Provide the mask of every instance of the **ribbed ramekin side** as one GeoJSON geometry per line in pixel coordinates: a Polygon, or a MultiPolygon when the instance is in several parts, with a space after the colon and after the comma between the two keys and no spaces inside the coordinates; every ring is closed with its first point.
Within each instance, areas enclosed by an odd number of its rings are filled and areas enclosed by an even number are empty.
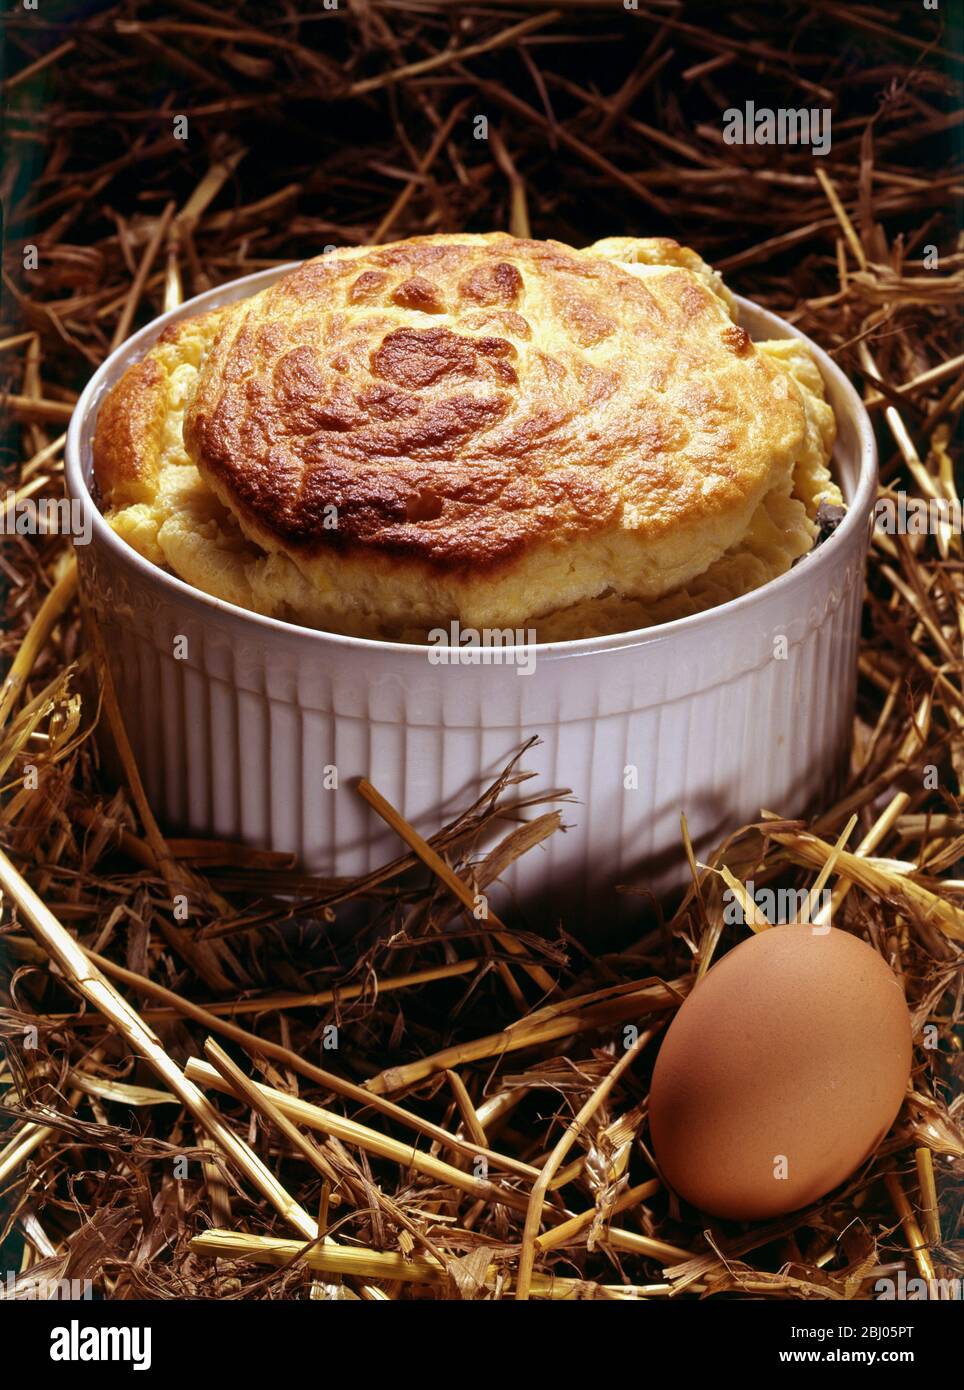
{"type": "MultiPolygon", "coordinates": [[[[685,811],[698,854],[766,808],[787,816],[805,813],[839,781],[852,719],[866,533],[850,522],[869,516],[874,477],[873,436],[861,403],[833,363],[816,352],[840,426],[836,463],[849,501],[861,498],[839,535],[792,575],[695,623],[538,656],[537,673],[431,667],[426,655],[308,633],[231,610],[154,570],[98,525],[91,545],[78,550],[84,587],[106,634],[118,697],[149,800],[163,825],[295,852],[315,873],[359,874],[400,853],[400,843],[359,798],[352,781],[366,775],[425,834],[466,808],[530,736],[540,737],[523,762],[537,776],[519,794],[573,789],[575,800],[561,807],[567,830],[529,852],[505,875],[509,890],[559,907],[612,913],[612,884],[631,883],[660,893],[685,879],[678,817],[685,811]]],[[[72,496],[85,497],[93,423],[102,393],[164,326],[161,321],[139,334],[101,369],[84,394],[68,439],[65,468],[72,496]]],[[[742,304],[743,320],[757,338],[795,332],[760,309],[742,304]]],[[[217,303],[262,287],[259,279],[218,290],[217,303]]],[[[499,836],[512,831],[508,819],[494,828],[499,836]]]]}
{"type": "MultiPolygon", "coordinates": [[[[726,834],[768,809],[787,816],[804,814],[838,780],[853,711],[863,551],[855,539],[790,608],[778,602],[743,615],[723,615],[711,638],[624,649],[538,666],[535,674],[429,670],[426,661],[400,666],[391,654],[367,654],[368,692],[358,699],[358,671],[315,644],[293,658],[284,642],[260,634],[240,649],[215,621],[204,626],[169,602],[158,604],[108,556],[84,557],[84,576],[104,625],[119,699],[149,798],[161,821],[175,830],[225,837],[298,854],[307,870],[327,875],[364,873],[401,852],[401,844],[356,794],[354,780],[365,775],[426,835],[469,804],[531,736],[539,739],[523,762],[536,776],[521,792],[573,790],[574,800],[561,806],[568,829],[522,857],[505,875],[505,890],[521,898],[541,897],[554,908],[617,910],[612,888],[617,882],[662,894],[685,881],[679,817],[684,812],[698,854],[705,854],[726,834]],[[640,707],[627,709],[615,693],[632,691],[640,707]],[[441,712],[439,723],[424,723],[427,702],[441,712]],[[305,707],[322,692],[324,708],[305,707]],[[473,691],[471,709],[459,694],[473,691]]],[[[633,898],[622,900],[622,912],[636,910],[633,898]]],[[[513,828],[506,820],[497,827],[499,837],[513,828]]]]}
{"type": "MultiPolygon", "coordinates": [[[[713,681],[696,681],[690,694],[680,693],[679,651],[668,648],[650,666],[651,694],[669,684],[673,692],[636,710],[560,723],[556,729],[540,728],[545,752],[539,770],[546,785],[575,787],[578,801],[564,810],[570,833],[552,838],[548,854],[519,862],[507,878],[512,889],[526,897],[538,891],[585,912],[595,905],[609,917],[638,910],[639,897],[612,895],[616,883],[661,896],[687,882],[688,870],[682,851],[680,816],[684,812],[697,855],[706,856],[723,838],[768,810],[785,817],[805,816],[837,791],[842,777],[854,710],[865,541],[857,535],[804,594],[805,608],[773,605],[763,621],[758,613],[721,627],[727,639],[712,648],[713,681]],[[763,655],[747,668],[739,658],[751,646],[763,655]]],[[[593,679],[604,700],[607,672],[603,666],[571,673],[569,695],[579,679],[593,679]]]]}

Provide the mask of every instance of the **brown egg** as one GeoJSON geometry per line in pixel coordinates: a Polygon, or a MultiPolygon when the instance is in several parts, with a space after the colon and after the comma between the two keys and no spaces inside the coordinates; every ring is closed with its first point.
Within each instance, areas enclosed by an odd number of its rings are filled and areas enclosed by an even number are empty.
{"type": "Polygon", "coordinates": [[[665,1180],[686,1200],[706,1212],[732,1219],[767,1219],[808,1205],[851,1176],[885,1135],[899,1110],[910,1072],[912,1051],[910,1019],[899,982],[881,955],[856,937],[836,929],[817,935],[811,926],[783,925],[761,931],[726,954],[694,988],[667,1031],[653,1071],[649,1117],[654,1152],[665,1180]]]}

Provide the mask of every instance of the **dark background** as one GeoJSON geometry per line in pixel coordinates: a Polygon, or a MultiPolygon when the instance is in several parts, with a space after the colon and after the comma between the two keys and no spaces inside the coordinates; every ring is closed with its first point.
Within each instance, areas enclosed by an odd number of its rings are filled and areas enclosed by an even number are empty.
{"type": "MultiPolygon", "coordinates": [[[[327,244],[356,244],[448,230],[524,230],[580,245],[604,235],[672,235],[721,267],[732,288],[790,317],[866,386],[856,345],[868,340],[888,391],[961,352],[961,4],[943,0],[937,12],[914,0],[867,3],[643,3],[630,12],[620,3],[475,0],[353,0],[218,5],[192,0],[107,5],[9,0],[5,11],[0,186],[4,247],[0,338],[30,329],[38,335],[42,397],[66,406],[108,352],[130,303],[134,327],[160,312],[173,274],[187,296],[276,262],[318,254],[327,244]],[[831,108],[834,145],[824,160],[804,148],[725,146],[722,113],[749,100],[758,106],[831,108]],[[854,227],[869,268],[858,273],[817,168],[831,180],[854,227]],[[129,290],[162,216],[171,207],[166,233],[135,304],[129,290]],[[930,281],[921,260],[927,246],[937,247],[942,268],[930,281]],[[174,115],[188,116],[189,140],[173,139],[174,115]],[[38,247],[38,269],[22,268],[27,245],[38,247]],[[489,140],[473,138],[478,115],[489,121],[489,140]]],[[[364,1019],[356,1062],[360,1076],[391,1048],[425,1052],[450,1036],[476,1036],[515,1016],[495,990],[479,991],[464,1008],[439,987],[409,1001],[400,1044],[392,1000],[364,1019]]],[[[891,786],[888,747],[899,748],[931,677],[911,649],[913,621],[894,596],[873,558],[864,649],[906,679],[882,742],[883,786],[891,786]]],[[[103,1178],[102,1147],[94,1147],[82,1188],[68,1163],[46,1189],[51,1230],[109,1216],[119,1248],[142,1220],[123,1164],[103,1178]]],[[[10,658],[46,592],[60,538],[5,541],[0,560],[15,556],[19,584],[4,600],[0,660],[10,658]]],[[[960,466],[961,377],[895,398],[922,453],[937,423],[946,424],[960,466]]],[[[18,851],[41,867],[55,901],[93,892],[69,854],[58,862],[44,826],[17,826],[18,851]]],[[[11,413],[0,432],[0,486],[63,428],[11,413]]],[[[49,798],[68,823],[71,807],[102,805],[88,744],[72,771],[50,777],[49,798]]],[[[64,624],[35,666],[37,689],[74,658],[77,626],[64,624]]],[[[185,1297],[181,1263],[160,1260],[127,1289],[185,1297]]],[[[536,1092],[524,1113],[527,1143],[557,1134],[548,1092],[536,1092]]],[[[0,352],[0,392],[31,394],[23,353],[0,352]]],[[[896,480],[903,466],[878,404],[874,407],[884,480],[896,480]]],[[[878,1190],[847,1229],[894,1228],[895,1217],[878,1190]]],[[[921,965],[910,996],[933,1015],[951,1008],[921,965]]],[[[883,701],[878,686],[861,684],[861,715],[873,730],[883,701]]],[[[126,866],[124,880],[156,912],[143,881],[126,866]]],[[[596,960],[573,953],[574,967],[595,983],[596,960]]],[[[600,971],[637,971],[640,963],[601,958],[600,971]]],[[[878,903],[883,930],[896,929],[897,910],[878,903]]],[[[934,1062],[935,1094],[951,1099],[944,1071],[934,1062]]],[[[782,1246],[758,1257],[763,1268],[783,1266],[782,1246]]],[[[858,930],[869,898],[850,897],[858,930]]],[[[70,1051],[52,1036],[50,1062],[70,1051]]],[[[579,1043],[578,1066],[596,1065],[579,1043]]],[[[488,1061],[471,1082],[488,1081],[488,1061]]],[[[960,1216],[960,1196],[944,1207],[960,1216]]],[[[948,809],[936,796],[925,810],[948,809]]]]}
{"type": "MultiPolygon", "coordinates": [[[[158,214],[169,199],[180,210],[214,161],[239,158],[211,206],[217,225],[181,229],[187,295],[257,264],[317,254],[326,244],[367,242],[406,186],[412,193],[381,240],[429,231],[510,229],[513,166],[521,182],[533,234],[581,245],[603,235],[672,235],[727,268],[732,287],[792,309],[830,273],[838,229],[813,175],[817,162],[838,182],[845,202],[860,198],[860,166],[868,153],[894,176],[944,175],[960,167],[961,6],[951,0],[932,13],[916,0],[874,5],[815,3],[644,3],[628,12],[620,1],[558,4],[554,18],[506,44],[504,31],[551,13],[544,3],[361,2],[212,5],[193,0],[105,5],[39,0],[39,10],[27,11],[10,3],[4,32],[7,79],[66,42],[72,48],[5,94],[2,196],[7,258],[3,318],[44,318],[33,302],[104,287],[127,273],[117,225],[122,220],[136,244],[139,222],[158,214]],[[804,148],[724,146],[722,111],[751,99],[759,106],[831,107],[834,149],[821,161],[804,148]],[[404,66],[496,39],[499,46],[396,81],[386,78],[404,66]],[[419,169],[437,131],[462,102],[449,136],[427,170],[419,169]],[[23,280],[21,246],[33,238],[42,251],[40,270],[23,280]],[[487,141],[472,138],[474,117],[484,114],[495,134],[487,141]],[[172,139],[173,115],[188,115],[189,140],[172,139]],[[368,91],[354,89],[371,78],[384,84],[368,91]],[[790,234],[789,243],[768,249],[767,241],[790,234]]],[[[924,232],[948,251],[958,230],[960,200],[947,189],[915,190],[876,179],[871,189],[890,238],[924,232]]],[[[111,320],[75,324],[66,361],[79,383],[107,344],[111,320]]],[[[47,321],[47,354],[60,359],[62,347],[47,321]]],[[[161,306],[150,288],[140,317],[161,306]]]]}

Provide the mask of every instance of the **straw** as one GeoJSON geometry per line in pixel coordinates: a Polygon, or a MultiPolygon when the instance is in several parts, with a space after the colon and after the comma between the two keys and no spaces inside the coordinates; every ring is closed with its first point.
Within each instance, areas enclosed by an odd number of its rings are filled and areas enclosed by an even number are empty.
{"type": "Polygon", "coordinates": [[[89,1003],[102,1012],[135,1053],[143,1058],[189,1111],[228,1158],[288,1223],[311,1240],[318,1236],[317,1225],[304,1209],[291,1197],[250,1148],[227,1127],[204,1096],[171,1059],[158,1039],[95,966],[89,962],[74,940],[30,888],[0,850],[0,889],[16,904],[39,941],[62,972],[89,1003]]]}
{"type": "MultiPolygon", "coordinates": [[[[525,1242],[529,1297],[866,1299],[897,1248],[916,1272],[951,1273],[962,1205],[958,1049],[964,889],[964,544],[944,523],[933,536],[871,536],[850,761],[802,819],[792,797],[743,827],[721,820],[714,845],[680,819],[679,863],[690,867],[682,902],[654,903],[646,870],[627,876],[625,920],[511,901],[487,921],[466,910],[521,858],[564,836],[588,795],[529,780],[530,750],[513,727],[485,754],[504,772],[455,807],[423,808],[433,834],[418,838],[393,806],[400,854],[357,878],[327,876],[249,845],[239,830],[205,841],[158,821],[132,753],[98,633],[82,624],[67,537],[0,537],[6,609],[0,644],[0,832],[7,858],[82,952],[83,969],[146,1008],[138,1017],[189,1081],[210,1034],[228,1048],[259,1098],[199,1077],[259,1139],[271,1200],[164,1081],[154,1082],[114,1021],[73,989],[8,897],[0,942],[3,1000],[0,1096],[11,1126],[0,1155],[12,1248],[81,1252],[98,1296],[121,1299],[334,1297],[337,1274],[311,1261],[354,1260],[358,1279],[405,1297],[511,1299],[525,1242]],[[867,939],[899,973],[916,1040],[912,1086],[894,1126],[850,1184],[766,1227],[710,1224],[656,1183],[646,1114],[657,1039],[622,1071],[561,1160],[552,1155],[634,1040],[671,1017],[694,984],[767,916],[749,901],[748,883],[831,899],[812,919],[867,939]],[[337,1249],[311,1240],[277,1209],[283,1193],[337,1249]],[[194,1141],[193,1181],[176,1181],[157,1153],[181,1152],[194,1141]],[[191,920],[173,920],[174,890],[188,894],[191,920]],[[751,923],[730,921],[728,886],[751,923]],[[313,1147],[300,1146],[274,1117],[282,1114],[313,1147]],[[269,1264],[259,1242],[282,1243],[269,1264]]],[[[855,382],[876,426],[885,498],[958,499],[964,384],[960,331],[964,252],[959,248],[961,64],[936,12],[816,3],[817,24],[788,26],[785,6],[715,7],[520,0],[510,11],[475,0],[398,0],[318,15],[297,5],[276,25],[251,1],[180,0],[172,12],[116,6],[56,31],[11,6],[2,190],[9,247],[0,340],[0,401],[7,402],[6,490],[27,501],[61,497],[65,423],[111,343],[206,288],[337,245],[364,246],[427,233],[502,230],[581,245],[611,234],[676,237],[723,271],[731,287],[813,337],[855,382]],[[769,104],[833,110],[833,147],[726,145],[720,113],[764,94],[769,104]],[[189,139],[173,139],[173,112],[189,114],[189,139]],[[25,246],[37,245],[37,269],[20,270],[25,246]],[[324,92],[330,119],[305,121],[324,92]]],[[[659,757],[684,758],[683,735],[664,727],[659,757]]]]}

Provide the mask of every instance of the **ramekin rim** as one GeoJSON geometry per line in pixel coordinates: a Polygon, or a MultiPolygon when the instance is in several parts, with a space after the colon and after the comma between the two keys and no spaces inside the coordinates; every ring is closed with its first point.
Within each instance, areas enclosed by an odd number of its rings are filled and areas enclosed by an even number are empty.
{"type": "MultiPolygon", "coordinates": [[[[65,486],[69,497],[79,500],[91,515],[91,538],[106,546],[119,563],[137,570],[147,583],[158,586],[203,615],[211,610],[241,626],[252,624],[289,639],[315,642],[421,661],[435,648],[430,643],[407,643],[335,633],[271,617],[208,594],[147,560],[112,529],[90,493],[81,458],[81,436],[88,412],[118,356],[153,342],[168,323],[185,317],[229,289],[259,281],[267,285],[304,262],[293,261],[253,273],[210,289],[150,321],[111,353],[95,371],[77,401],[68,427],[64,459],[65,486]]],[[[818,572],[833,564],[840,545],[870,520],[878,476],[876,442],[869,415],[852,382],[825,350],[787,320],[747,298],[733,294],[737,306],[768,318],[782,333],[801,340],[814,355],[823,375],[832,377],[847,401],[858,440],[858,473],[852,501],[834,534],[782,575],[751,591],[699,612],[644,628],[590,637],[500,647],[502,654],[533,650],[541,660],[569,658],[644,646],[690,633],[712,621],[730,619],[784,591],[808,587],[818,572]]]]}

